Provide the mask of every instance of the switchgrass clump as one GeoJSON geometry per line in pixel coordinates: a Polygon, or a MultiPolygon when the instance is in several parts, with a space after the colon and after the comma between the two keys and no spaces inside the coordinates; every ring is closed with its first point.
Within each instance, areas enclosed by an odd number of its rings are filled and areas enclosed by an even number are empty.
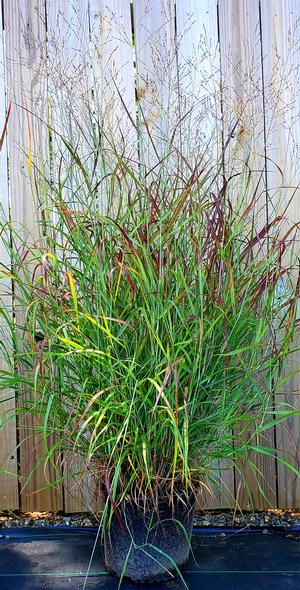
{"type": "Polygon", "coordinates": [[[106,182],[106,196],[99,200],[99,180],[95,185],[88,170],[67,144],[72,159],[70,173],[77,169],[77,188],[71,194],[68,174],[55,185],[49,182],[48,200],[43,212],[39,237],[27,236],[9,223],[2,223],[2,237],[12,257],[12,269],[2,264],[1,275],[4,280],[13,279],[14,320],[1,308],[11,335],[9,344],[14,350],[13,359],[2,342],[8,366],[1,376],[1,388],[10,387],[17,393],[17,414],[32,413],[35,417],[36,429],[43,435],[45,461],[54,463],[68,450],[75,451],[82,459],[83,468],[91,469],[101,481],[111,502],[115,503],[128,496],[138,499],[189,494],[213,481],[212,468],[219,460],[230,466],[253,451],[274,455],[277,451],[262,444],[264,433],[294,411],[276,402],[276,392],[289,377],[281,372],[291,351],[296,327],[296,305],[299,294],[299,280],[293,270],[296,255],[293,248],[296,225],[286,226],[286,220],[279,216],[262,222],[264,209],[260,195],[237,194],[236,205],[229,198],[230,181],[221,183],[219,176],[208,183],[207,176],[195,169],[184,179],[172,176],[143,179],[121,158],[106,182]]]}

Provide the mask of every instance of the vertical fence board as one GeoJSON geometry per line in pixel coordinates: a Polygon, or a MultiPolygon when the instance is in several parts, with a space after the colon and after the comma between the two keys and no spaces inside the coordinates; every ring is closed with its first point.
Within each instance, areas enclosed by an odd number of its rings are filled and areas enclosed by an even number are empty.
{"type": "MultiPolygon", "coordinates": [[[[222,76],[222,99],[224,143],[228,142],[228,147],[225,153],[225,166],[227,177],[234,173],[243,171],[246,163],[251,173],[251,190],[256,187],[257,182],[261,181],[261,189],[264,189],[264,168],[265,164],[264,143],[264,124],[263,109],[260,26],[259,9],[259,0],[219,0],[219,7],[220,47],[222,76]]],[[[242,182],[239,176],[237,182],[242,182]]],[[[237,198],[233,194],[233,199],[237,198]]]]}
{"type": "Polygon", "coordinates": [[[99,512],[102,507],[102,498],[101,491],[99,488],[99,483],[93,473],[90,472],[83,468],[84,459],[79,457],[75,452],[71,451],[64,454],[65,473],[64,486],[64,509],[66,513],[70,514],[83,511],[99,512]]]}
{"type": "MultiPolygon", "coordinates": [[[[44,119],[47,111],[45,41],[45,27],[42,0],[35,0],[31,3],[20,3],[16,0],[4,0],[5,39],[6,45],[7,92],[9,102],[13,102],[12,113],[8,129],[9,185],[12,221],[19,226],[21,235],[25,237],[29,231],[31,235],[38,237],[38,231],[36,211],[39,201],[34,202],[34,192],[33,171],[29,176],[30,158],[30,150],[35,162],[47,154],[46,134],[40,119],[44,119]]],[[[56,510],[62,508],[59,491],[47,488],[47,481],[52,479],[53,475],[48,469],[46,476],[42,465],[33,471],[33,476],[21,495],[21,508],[28,511],[39,510],[56,510]],[[37,496],[37,490],[41,490],[37,496]]],[[[20,477],[22,486],[42,455],[43,440],[41,436],[34,433],[36,426],[35,418],[29,414],[19,420],[20,439],[24,439],[20,447],[20,477]]],[[[16,307],[16,320],[19,325],[24,324],[24,312],[16,307]]],[[[27,392],[30,397],[33,392],[27,392]]]]}
{"type": "Polygon", "coordinates": [[[170,138],[174,129],[174,118],[176,122],[177,92],[176,67],[175,22],[175,12],[174,3],[170,0],[162,0],[158,2],[150,0],[144,2],[134,1],[134,29],[136,57],[139,145],[141,163],[145,165],[147,169],[151,169],[158,165],[162,158],[168,155],[171,148],[170,143],[170,138]]]}
{"type": "MultiPolygon", "coordinates": [[[[89,155],[93,149],[91,98],[90,89],[91,79],[89,49],[89,17],[88,2],[84,0],[46,0],[47,18],[48,50],[48,81],[51,116],[51,125],[53,130],[52,141],[53,149],[51,167],[52,180],[56,182],[61,159],[65,168],[69,168],[71,163],[70,155],[61,140],[61,135],[68,141],[81,159],[84,166],[89,167],[89,155]]],[[[95,487],[92,477],[82,475],[82,460],[77,454],[70,451],[64,455],[63,461],[64,483],[64,509],[67,513],[71,513],[89,509],[94,510],[99,509],[99,503],[94,493],[95,487]]],[[[69,181],[64,194],[65,201],[71,209],[77,206],[71,190],[83,182],[78,175],[78,167],[73,170],[69,177],[69,181]]]]}
{"type": "Polygon", "coordinates": [[[279,212],[283,213],[286,206],[288,206],[286,213],[289,219],[296,220],[299,207],[299,191],[298,187],[300,167],[299,160],[299,143],[300,123],[299,118],[300,102],[299,95],[300,73],[300,44],[299,40],[300,28],[300,6],[297,0],[287,0],[283,3],[278,0],[261,0],[262,36],[262,47],[264,78],[266,137],[268,188],[268,200],[271,217],[279,212]],[[295,198],[289,203],[295,191],[295,198]]]}
{"type": "Polygon", "coordinates": [[[217,0],[211,1],[205,0],[200,3],[195,0],[176,0],[176,35],[177,57],[177,83],[179,122],[177,133],[179,137],[178,147],[191,166],[200,162],[208,169],[212,168],[212,175],[216,173],[216,167],[220,157],[221,133],[220,68],[220,58],[218,32],[217,0]]]}
{"type": "MultiPolygon", "coordinates": [[[[221,144],[222,137],[221,130],[222,123],[221,114],[220,86],[221,82],[220,71],[220,58],[218,34],[218,26],[217,3],[206,0],[200,3],[195,0],[176,0],[176,35],[177,57],[177,82],[179,122],[175,135],[175,144],[179,154],[180,172],[183,172],[185,158],[191,167],[201,165],[209,177],[215,177],[220,164],[221,144]],[[180,163],[180,155],[184,156],[180,163]]],[[[233,469],[226,469],[220,464],[212,468],[212,476],[218,482],[218,486],[212,486],[213,497],[203,490],[203,497],[200,502],[204,508],[211,509],[223,506],[228,507],[234,505],[234,474],[233,469]]]]}
{"type": "MultiPolygon", "coordinates": [[[[51,125],[55,132],[66,137],[72,146],[76,146],[80,157],[86,158],[89,152],[91,138],[87,135],[88,125],[89,86],[90,82],[89,47],[89,23],[88,2],[84,0],[46,0],[47,26],[47,52],[48,58],[47,63],[51,125]]],[[[58,137],[54,132],[54,156],[58,162],[63,148],[58,137]]]]}
{"type": "MultiPolygon", "coordinates": [[[[95,145],[101,146],[101,152],[104,157],[99,158],[94,180],[98,186],[97,191],[98,203],[101,211],[110,215],[114,208],[119,206],[119,198],[117,194],[110,198],[111,194],[110,173],[120,161],[124,160],[134,172],[139,172],[135,92],[135,78],[133,36],[131,12],[131,3],[127,0],[116,0],[112,3],[108,3],[104,0],[90,0],[90,58],[92,83],[91,102],[94,111],[95,145]]],[[[123,186],[123,196],[127,190],[123,186]]]]}
{"type": "MultiPolygon", "coordinates": [[[[299,187],[300,171],[300,148],[299,144],[300,130],[300,5],[297,0],[286,0],[284,3],[278,0],[261,0],[261,6],[265,105],[266,135],[268,206],[271,220],[276,214],[284,214],[286,218],[285,230],[292,223],[299,220],[299,207],[300,191],[299,187]]],[[[276,439],[279,455],[299,470],[299,442],[300,422],[299,417],[295,416],[276,427],[276,439]]],[[[278,506],[282,508],[300,507],[300,480],[295,474],[278,462],[278,506]]],[[[297,371],[296,375],[285,384],[284,389],[276,401],[294,406],[299,409],[300,382],[299,371],[299,352],[294,352],[285,366],[286,373],[297,371]]],[[[298,336],[296,347],[300,344],[298,336]]]]}
{"type": "MultiPolygon", "coordinates": [[[[224,154],[225,173],[227,178],[237,173],[236,181],[230,183],[230,197],[235,206],[240,206],[243,200],[246,205],[256,193],[255,210],[258,228],[266,223],[265,191],[265,151],[263,105],[263,84],[262,77],[259,0],[219,0],[220,41],[222,80],[222,108],[224,131],[224,145],[229,140],[228,147],[224,154]]],[[[245,509],[266,507],[268,498],[273,506],[276,501],[276,477],[275,460],[264,455],[248,456],[255,464],[258,470],[255,474],[244,462],[238,463],[236,469],[236,499],[238,504],[245,509]],[[260,485],[266,497],[258,491],[260,485]]],[[[274,446],[274,431],[270,430],[259,443],[265,446],[274,446]]],[[[251,436],[251,430],[246,436],[251,436]]]]}
{"type": "MultiPolygon", "coordinates": [[[[17,509],[19,506],[17,473],[17,461],[16,422],[13,418],[7,425],[0,430],[0,510],[9,509],[17,509]],[[8,475],[3,469],[13,475],[8,475]]],[[[8,172],[7,165],[7,144],[5,137],[0,154],[0,204],[1,212],[8,220],[9,214],[8,172]]],[[[3,19],[2,10],[2,6],[0,3],[0,135],[3,130],[6,116],[5,72],[4,67],[4,33],[2,25],[3,19]]],[[[14,392],[9,390],[5,390],[0,393],[1,406],[0,423],[6,421],[7,417],[6,412],[15,412],[15,406],[14,392]],[[4,403],[4,399],[9,400],[4,403]]],[[[1,305],[6,305],[6,312],[11,314],[12,299],[11,298],[11,286],[9,281],[5,282],[2,279],[0,297],[1,305]]],[[[9,270],[10,267],[10,258],[8,252],[0,242],[0,258],[1,264],[6,265],[9,270]]],[[[1,341],[9,352],[10,346],[8,337],[4,332],[4,323],[0,321],[0,335],[1,341]]],[[[9,360],[5,358],[4,351],[0,350],[0,368],[6,371],[9,360]]]]}
{"type": "MultiPolygon", "coordinates": [[[[300,444],[300,420],[299,416],[292,416],[286,420],[281,425],[277,426],[276,433],[276,445],[279,451],[279,456],[292,465],[300,472],[300,465],[299,452],[300,444]]],[[[299,511],[300,505],[300,486],[299,477],[278,461],[278,507],[282,509],[293,508],[299,511]]],[[[289,404],[300,413],[300,393],[298,384],[298,390],[288,390],[283,394],[277,396],[277,401],[285,405],[289,404]]],[[[298,361],[294,361],[294,365],[298,361]]]]}
{"type": "Polygon", "coordinates": [[[103,147],[107,152],[108,160],[115,153],[127,159],[135,168],[137,161],[137,143],[136,120],[135,85],[133,36],[131,17],[130,2],[126,0],[116,0],[110,4],[103,0],[90,0],[90,53],[92,76],[94,109],[100,120],[100,124],[103,135],[103,147]]]}
{"type": "MultiPolygon", "coordinates": [[[[46,0],[47,28],[47,66],[50,120],[52,130],[51,135],[52,146],[51,165],[51,175],[53,182],[57,182],[59,165],[63,176],[66,169],[70,167],[71,156],[61,139],[61,135],[67,140],[85,165],[92,148],[92,129],[89,88],[90,83],[89,44],[89,16],[87,0],[46,0]]],[[[68,188],[72,189],[78,180],[78,167],[75,166],[69,177],[69,184],[68,188]]],[[[70,207],[76,208],[76,201],[71,198],[72,191],[68,189],[67,202],[70,207]]]]}
{"type": "MultiPolygon", "coordinates": [[[[82,184],[82,176],[77,165],[72,166],[72,158],[62,139],[66,139],[81,160],[83,166],[88,166],[89,155],[93,149],[92,125],[90,107],[90,81],[89,46],[89,13],[87,0],[46,0],[47,30],[47,70],[48,80],[49,114],[51,129],[51,141],[52,145],[50,167],[52,181],[56,187],[58,183],[59,168],[62,178],[67,172],[68,176],[68,183],[64,188],[63,197],[70,208],[76,209],[78,204],[75,195],[75,187],[82,184]]],[[[56,218],[55,206],[52,214],[56,218]]]]}

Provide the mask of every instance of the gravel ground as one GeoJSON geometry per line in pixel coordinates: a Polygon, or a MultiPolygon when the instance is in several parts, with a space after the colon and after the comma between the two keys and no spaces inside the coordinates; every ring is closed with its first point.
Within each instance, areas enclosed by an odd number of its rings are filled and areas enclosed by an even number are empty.
{"type": "Polygon", "coordinates": [[[204,514],[196,514],[194,523],[196,526],[209,527],[229,527],[233,526],[242,527],[260,527],[264,528],[271,527],[284,527],[300,525],[300,513],[291,511],[271,510],[252,513],[254,512],[239,514],[241,513],[225,512],[211,512],[204,514]]]}
{"type": "MultiPolygon", "coordinates": [[[[214,511],[196,514],[194,524],[203,527],[228,527],[232,526],[243,527],[260,527],[265,528],[282,526],[280,527],[300,526],[300,512],[273,510],[251,513],[235,514],[231,511],[226,512],[214,511]]],[[[66,525],[71,527],[76,526],[90,527],[98,525],[100,518],[100,514],[82,513],[67,515],[48,513],[26,513],[22,514],[9,512],[0,514],[0,528],[8,528],[18,526],[30,526],[37,527],[66,525]]]]}

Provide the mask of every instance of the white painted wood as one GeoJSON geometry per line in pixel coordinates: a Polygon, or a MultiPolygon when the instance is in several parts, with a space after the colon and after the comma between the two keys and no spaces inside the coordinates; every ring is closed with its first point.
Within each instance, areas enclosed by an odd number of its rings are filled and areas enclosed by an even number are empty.
{"type": "Polygon", "coordinates": [[[175,36],[175,14],[174,3],[170,0],[162,0],[158,2],[151,0],[146,0],[142,2],[135,1],[133,5],[134,9],[134,29],[136,56],[138,112],[140,141],[139,145],[141,162],[145,165],[147,170],[157,166],[161,159],[169,154],[171,150],[170,139],[179,119],[177,104],[176,49],[175,36]]]}
{"type": "MultiPolygon", "coordinates": [[[[10,423],[0,429],[0,510],[9,509],[17,509],[19,506],[17,473],[17,461],[16,422],[15,418],[11,418],[10,423]]],[[[5,137],[0,154],[0,217],[3,222],[9,219],[8,167],[7,152],[7,142],[5,137]]],[[[4,32],[1,24],[0,31],[0,137],[4,129],[7,109],[5,86],[4,49],[4,32]]],[[[0,426],[8,417],[7,412],[14,414],[15,410],[15,403],[14,392],[11,390],[5,390],[0,392],[0,426]]],[[[0,287],[0,305],[6,307],[6,311],[11,314],[12,303],[11,288],[11,281],[2,279],[0,287]]],[[[5,327],[5,323],[1,316],[0,323],[0,334],[1,342],[4,346],[8,354],[11,353],[11,348],[9,336],[5,327]]],[[[10,257],[8,251],[0,239],[0,259],[1,263],[10,269],[10,257]]],[[[4,349],[0,349],[0,368],[3,370],[9,370],[9,360],[4,353],[4,349]]],[[[2,23],[2,6],[0,3],[0,23],[2,23]]],[[[5,237],[9,238],[9,234],[5,237]]]]}

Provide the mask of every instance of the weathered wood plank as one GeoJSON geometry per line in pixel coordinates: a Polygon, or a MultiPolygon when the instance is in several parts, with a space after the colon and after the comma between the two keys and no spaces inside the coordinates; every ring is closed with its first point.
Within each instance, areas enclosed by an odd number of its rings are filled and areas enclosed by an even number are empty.
{"type": "MultiPolygon", "coordinates": [[[[4,0],[4,11],[7,83],[7,97],[13,104],[8,133],[9,181],[11,212],[12,220],[20,229],[21,240],[25,238],[28,232],[34,236],[38,236],[38,231],[36,209],[42,200],[40,179],[32,162],[39,163],[44,161],[47,150],[47,129],[42,121],[47,121],[47,84],[46,69],[44,4],[42,0],[35,0],[30,3],[20,3],[16,0],[4,0]],[[35,180],[39,188],[36,194],[34,192],[35,180]]],[[[47,479],[52,479],[53,475],[40,466],[35,472],[28,485],[21,494],[21,510],[56,510],[62,507],[59,490],[45,489],[38,494],[34,493],[47,486],[47,479]]],[[[36,419],[28,414],[19,419],[19,436],[22,443],[20,447],[20,477],[22,486],[42,454],[42,439],[36,432],[36,419]]],[[[20,339],[24,324],[24,310],[15,305],[16,321],[20,328],[20,339]]],[[[32,396],[32,392],[28,392],[27,396],[32,396]]]]}
{"type": "MultiPolygon", "coordinates": [[[[277,427],[276,432],[277,437],[276,440],[279,456],[289,463],[300,472],[300,460],[299,456],[300,440],[300,417],[294,416],[285,421],[277,427]]],[[[278,507],[282,509],[293,508],[299,510],[300,506],[300,478],[286,467],[278,461],[278,507]]],[[[290,404],[290,409],[293,408],[300,412],[300,392],[287,390],[284,394],[276,396],[276,401],[282,403],[287,410],[286,404],[290,404]]]]}
{"type": "MultiPolygon", "coordinates": [[[[220,90],[220,58],[218,32],[217,0],[211,1],[205,0],[200,3],[196,0],[176,0],[176,28],[177,74],[178,128],[175,133],[174,140],[180,155],[184,156],[191,167],[200,164],[207,169],[206,173],[211,167],[213,176],[215,175],[221,151],[221,132],[222,128],[220,90]]],[[[184,166],[184,160],[179,158],[180,166],[184,166]]]]}
{"type": "Polygon", "coordinates": [[[62,176],[68,172],[68,184],[63,195],[70,208],[77,208],[78,202],[75,196],[77,187],[82,184],[82,176],[77,165],[73,165],[71,156],[60,136],[65,138],[76,152],[85,167],[93,166],[89,162],[89,156],[93,148],[93,133],[92,110],[90,106],[90,91],[89,36],[89,21],[88,2],[84,0],[46,0],[47,28],[47,60],[49,111],[49,116],[51,127],[51,139],[52,145],[50,166],[52,182],[57,185],[59,167],[62,176]]]}
{"type": "Polygon", "coordinates": [[[90,153],[92,137],[89,133],[92,129],[89,95],[90,75],[89,52],[89,21],[88,2],[84,0],[46,0],[47,26],[47,62],[49,97],[51,125],[54,131],[53,140],[54,169],[63,153],[68,163],[67,152],[56,133],[63,135],[77,151],[84,161],[90,153]]]}
{"type": "Polygon", "coordinates": [[[107,150],[109,159],[114,152],[126,158],[135,165],[137,160],[137,142],[134,63],[134,54],[130,2],[126,0],[116,0],[112,3],[108,3],[103,0],[90,0],[90,51],[93,91],[93,98],[96,117],[99,117],[100,127],[103,132],[103,148],[107,150]]]}
{"type": "Polygon", "coordinates": [[[211,469],[210,475],[211,479],[209,482],[210,493],[203,488],[202,499],[200,496],[199,507],[206,510],[224,509],[234,508],[235,504],[235,479],[234,468],[226,464],[226,462],[221,461],[211,469]]]}
{"type": "Polygon", "coordinates": [[[300,6],[297,0],[287,0],[283,3],[278,0],[262,0],[261,5],[262,39],[262,47],[264,78],[265,110],[266,142],[268,186],[268,202],[271,216],[283,211],[288,206],[287,217],[295,222],[298,218],[299,202],[299,191],[298,187],[300,167],[299,160],[299,141],[300,123],[299,118],[300,102],[299,95],[300,73],[299,21],[300,13],[300,6]],[[290,201],[295,192],[295,198],[290,201]]]}
{"type": "MultiPolygon", "coordinates": [[[[295,0],[287,0],[283,3],[278,0],[261,0],[262,44],[264,79],[266,135],[268,205],[270,218],[283,213],[287,219],[283,226],[283,232],[294,222],[299,222],[300,176],[300,149],[299,144],[300,124],[300,4],[295,0]]],[[[276,438],[280,456],[299,470],[299,441],[300,419],[296,416],[276,427],[276,438]]],[[[277,467],[278,475],[278,504],[279,508],[300,507],[300,479],[278,461],[277,467]]],[[[295,352],[290,358],[285,367],[286,374],[297,371],[284,387],[284,391],[276,397],[275,402],[285,403],[289,407],[299,409],[300,374],[299,369],[299,352],[295,352]]],[[[295,347],[300,344],[298,337],[295,347]]],[[[288,254],[285,259],[288,263],[288,254]]]]}
{"type": "MultiPolygon", "coordinates": [[[[133,34],[131,12],[131,4],[126,0],[115,0],[111,4],[103,0],[90,0],[90,45],[91,85],[92,91],[90,101],[94,114],[94,125],[96,132],[93,143],[96,147],[101,146],[101,154],[94,175],[94,182],[97,187],[98,203],[103,212],[111,214],[114,209],[118,207],[121,194],[117,194],[117,187],[114,188],[114,196],[111,195],[111,183],[109,174],[115,169],[119,161],[125,160],[127,164],[137,175],[139,169],[138,158],[137,126],[136,115],[133,34]]],[[[124,185],[119,193],[127,194],[124,185]]],[[[125,208],[128,201],[125,197],[125,208]]]]}
{"type": "MultiPolygon", "coordinates": [[[[228,178],[234,173],[244,174],[248,171],[252,173],[248,197],[261,179],[261,191],[264,187],[265,149],[264,134],[263,97],[259,4],[259,0],[220,0],[219,6],[220,47],[222,78],[222,108],[224,140],[224,144],[228,143],[224,158],[226,174],[228,178]]],[[[240,174],[236,181],[240,188],[242,179],[240,174]]],[[[241,200],[241,187],[238,194],[241,200]]],[[[233,193],[232,197],[235,202],[236,197],[233,193]]],[[[236,189],[233,184],[232,193],[236,189]]]]}
{"type": "MultiPolygon", "coordinates": [[[[0,510],[9,509],[17,509],[19,506],[17,473],[17,461],[16,420],[12,418],[9,424],[0,429],[0,510]]],[[[2,219],[9,219],[8,167],[7,152],[7,143],[5,138],[0,154],[0,214],[2,219]]],[[[4,32],[2,26],[3,19],[2,10],[2,5],[0,4],[0,118],[0,135],[4,127],[7,109],[5,87],[4,50],[4,32]]],[[[0,393],[0,426],[8,417],[7,412],[15,413],[15,401],[14,392],[10,390],[5,390],[0,393]]],[[[9,360],[4,353],[11,354],[11,347],[8,335],[5,331],[5,324],[1,317],[0,322],[0,339],[3,346],[0,350],[0,367],[4,370],[8,369],[9,360]]],[[[10,281],[1,280],[0,305],[6,306],[6,311],[12,317],[11,309],[12,305],[11,286],[10,281]]],[[[0,241],[0,259],[2,264],[9,268],[11,261],[7,250],[0,241]]]]}
{"type": "Polygon", "coordinates": [[[139,149],[141,162],[148,169],[154,168],[171,150],[170,140],[174,129],[178,123],[177,94],[176,62],[175,23],[175,12],[174,3],[170,0],[163,0],[156,2],[147,0],[143,2],[134,2],[134,32],[136,56],[137,91],[139,139],[139,149]]]}
{"type": "MultiPolygon", "coordinates": [[[[71,157],[59,136],[63,136],[77,153],[87,170],[91,170],[93,162],[90,156],[98,145],[94,134],[96,126],[96,115],[94,111],[91,87],[89,4],[86,0],[47,0],[46,5],[47,14],[48,54],[48,82],[51,117],[51,126],[53,130],[52,141],[51,175],[55,184],[58,178],[58,170],[62,160],[64,170],[69,170],[69,181],[64,193],[63,197],[70,208],[78,208],[78,202],[76,198],[76,189],[81,186],[80,206],[84,204],[82,180],[78,166],[74,165],[71,171],[71,157]]],[[[67,452],[63,458],[64,490],[64,510],[68,513],[91,509],[95,510],[98,505],[94,500],[95,494],[91,476],[80,477],[81,465],[80,459],[75,453],[67,452]]]]}
{"type": "MultiPolygon", "coordinates": [[[[178,126],[174,134],[174,143],[178,156],[177,162],[180,170],[180,174],[184,174],[185,162],[192,168],[201,166],[209,177],[215,177],[219,168],[222,145],[222,129],[220,87],[221,83],[220,64],[220,56],[218,38],[218,26],[217,3],[206,0],[200,3],[195,0],[176,0],[176,16],[177,86],[175,91],[178,108],[178,126]]],[[[207,509],[234,506],[234,474],[233,469],[227,469],[217,464],[210,475],[218,481],[218,486],[212,486],[213,497],[203,489],[203,496],[198,503],[207,509]]]]}
{"type": "Polygon", "coordinates": [[[99,487],[99,482],[92,473],[83,468],[84,460],[72,452],[66,452],[64,458],[64,469],[65,473],[64,486],[64,511],[69,514],[82,511],[100,512],[102,506],[102,498],[101,491],[99,487]]]}
{"type": "MultiPolygon", "coordinates": [[[[265,168],[265,156],[263,84],[262,77],[260,22],[259,0],[219,0],[219,20],[222,81],[222,107],[224,138],[224,146],[229,139],[228,146],[224,154],[224,170],[227,178],[237,175],[235,181],[229,183],[229,197],[236,207],[251,200],[256,195],[255,209],[257,229],[266,223],[267,215],[265,192],[266,173],[265,168]]],[[[262,455],[250,456],[257,468],[256,473],[248,469],[246,462],[238,464],[235,472],[236,482],[237,503],[244,509],[261,508],[267,505],[267,500],[259,490],[259,485],[273,506],[276,501],[276,472],[274,459],[262,455]]],[[[274,446],[274,431],[270,431],[260,442],[266,446],[274,446]]],[[[251,436],[250,432],[245,436],[251,436]]]]}

